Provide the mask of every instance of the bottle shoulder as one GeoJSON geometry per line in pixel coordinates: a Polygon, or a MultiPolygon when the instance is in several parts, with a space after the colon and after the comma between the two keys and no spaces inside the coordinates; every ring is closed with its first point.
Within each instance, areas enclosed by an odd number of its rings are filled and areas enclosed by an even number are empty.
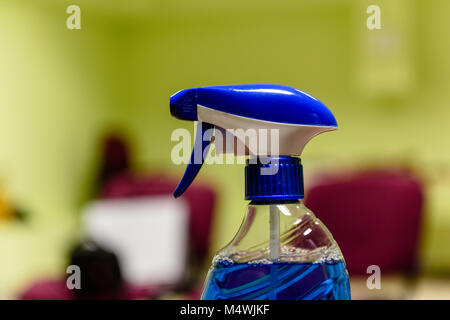
{"type": "Polygon", "coordinates": [[[315,215],[300,202],[296,203],[257,205],[249,205],[246,215],[237,233],[231,242],[216,254],[214,261],[218,262],[223,261],[233,263],[270,263],[274,262],[270,257],[270,213],[276,212],[279,216],[279,257],[277,262],[310,263],[321,263],[343,261],[343,256],[336,242],[327,228],[315,215]]]}

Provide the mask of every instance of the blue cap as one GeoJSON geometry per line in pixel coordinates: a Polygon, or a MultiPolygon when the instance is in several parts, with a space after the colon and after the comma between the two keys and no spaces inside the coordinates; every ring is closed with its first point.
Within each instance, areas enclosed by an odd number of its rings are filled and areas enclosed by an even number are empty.
{"type": "Polygon", "coordinates": [[[245,200],[266,201],[295,200],[304,197],[303,177],[302,166],[299,158],[287,156],[282,156],[278,157],[270,157],[247,160],[247,164],[245,170],[245,200]],[[270,170],[275,170],[273,175],[263,175],[261,169],[270,170]],[[251,163],[252,161],[258,160],[256,163],[251,163]],[[259,161],[263,159],[265,161],[259,161]]]}

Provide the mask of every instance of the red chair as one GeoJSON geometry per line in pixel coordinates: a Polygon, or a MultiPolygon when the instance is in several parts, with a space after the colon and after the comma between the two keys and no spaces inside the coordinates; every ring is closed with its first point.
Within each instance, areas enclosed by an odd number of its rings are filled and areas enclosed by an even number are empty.
{"type": "Polygon", "coordinates": [[[422,184],[413,174],[406,170],[375,170],[369,171],[339,174],[321,179],[307,192],[305,203],[329,229],[338,243],[346,260],[348,270],[350,274],[365,274],[369,265],[378,265],[384,274],[393,273],[412,274],[418,269],[418,252],[419,238],[422,221],[424,202],[424,195],[422,184]]]}

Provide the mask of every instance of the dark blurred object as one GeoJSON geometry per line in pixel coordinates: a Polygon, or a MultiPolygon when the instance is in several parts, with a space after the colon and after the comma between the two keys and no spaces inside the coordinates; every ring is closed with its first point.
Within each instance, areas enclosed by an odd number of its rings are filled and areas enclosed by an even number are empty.
{"type": "Polygon", "coordinates": [[[74,290],[75,296],[80,299],[97,299],[101,298],[114,299],[119,299],[122,295],[123,281],[117,257],[114,253],[101,248],[92,242],[85,242],[78,246],[72,251],[70,264],[80,267],[81,273],[81,289],[74,290]]]}
{"type": "MultiPolygon", "coordinates": [[[[71,253],[70,264],[80,267],[80,280],[81,285],[79,289],[70,289],[68,288],[66,279],[48,279],[39,281],[34,284],[21,295],[21,299],[28,300],[61,300],[84,299],[119,299],[123,300],[134,299],[154,298],[160,290],[143,287],[131,286],[123,281],[121,274],[119,262],[115,254],[101,248],[92,242],[85,242],[75,248],[71,253]]],[[[73,273],[66,276],[70,277],[73,273]]]]}
{"type": "Polygon", "coordinates": [[[305,205],[313,211],[327,226],[342,250],[350,274],[366,274],[367,267],[371,265],[378,265],[384,274],[395,273],[412,274],[418,270],[418,249],[424,202],[424,193],[420,181],[410,172],[406,170],[376,170],[362,172],[348,173],[332,176],[328,176],[315,184],[309,191],[305,200],[305,205]]]}
{"type": "Polygon", "coordinates": [[[14,215],[15,218],[20,221],[26,221],[27,217],[28,217],[28,213],[23,210],[20,208],[15,208],[14,215]]]}
{"type": "Polygon", "coordinates": [[[102,184],[110,178],[117,174],[125,172],[130,169],[129,156],[130,151],[125,139],[117,134],[108,134],[105,138],[102,144],[102,150],[101,163],[100,170],[99,183],[102,184]]]}
{"type": "MultiPolygon", "coordinates": [[[[208,186],[194,183],[183,196],[189,206],[189,229],[190,247],[191,253],[196,259],[203,260],[206,256],[208,252],[210,235],[215,202],[215,192],[208,186]]],[[[171,195],[176,187],[178,182],[164,175],[154,175],[145,177],[128,174],[123,174],[111,179],[103,186],[101,193],[101,198],[120,198],[161,195],[171,195]]]]}

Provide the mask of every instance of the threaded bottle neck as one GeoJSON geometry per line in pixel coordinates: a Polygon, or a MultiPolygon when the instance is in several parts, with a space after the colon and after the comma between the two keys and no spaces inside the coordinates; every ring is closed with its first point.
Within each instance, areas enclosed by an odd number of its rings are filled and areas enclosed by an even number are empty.
{"type": "Polygon", "coordinates": [[[300,158],[288,156],[279,156],[277,157],[261,157],[248,159],[245,169],[245,200],[272,202],[301,199],[304,197],[303,177],[302,167],[300,158]]]}

